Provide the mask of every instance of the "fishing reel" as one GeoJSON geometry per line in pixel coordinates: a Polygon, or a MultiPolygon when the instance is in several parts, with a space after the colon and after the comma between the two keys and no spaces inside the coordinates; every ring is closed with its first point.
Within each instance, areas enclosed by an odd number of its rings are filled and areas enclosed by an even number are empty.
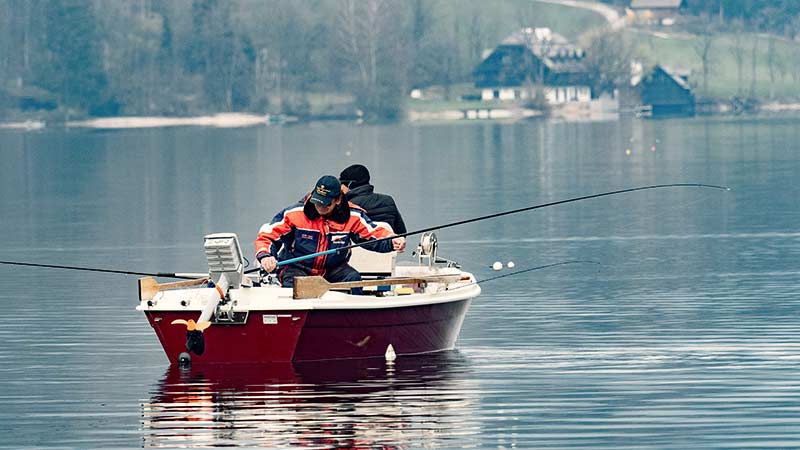
{"type": "Polygon", "coordinates": [[[269,285],[276,286],[280,286],[281,284],[278,277],[277,273],[271,272],[273,273],[267,273],[265,270],[261,269],[259,271],[259,281],[261,286],[265,286],[269,285]]]}
{"type": "Polygon", "coordinates": [[[427,232],[422,234],[419,244],[415,252],[418,258],[419,264],[424,265],[423,260],[430,268],[437,260],[438,240],[434,232],[427,232]]]}

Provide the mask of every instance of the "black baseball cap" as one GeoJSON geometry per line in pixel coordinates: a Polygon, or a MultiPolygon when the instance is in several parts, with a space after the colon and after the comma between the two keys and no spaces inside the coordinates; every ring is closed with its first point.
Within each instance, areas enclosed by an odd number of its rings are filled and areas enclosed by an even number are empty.
{"type": "Polygon", "coordinates": [[[341,183],[335,176],[329,175],[325,175],[317,181],[313,190],[309,201],[315,204],[323,206],[329,206],[341,193],[341,183]]]}

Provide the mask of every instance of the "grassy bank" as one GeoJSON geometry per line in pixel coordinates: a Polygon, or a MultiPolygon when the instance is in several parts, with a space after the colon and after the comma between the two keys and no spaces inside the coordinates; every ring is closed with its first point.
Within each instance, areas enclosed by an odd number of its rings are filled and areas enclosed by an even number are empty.
{"type": "Polygon", "coordinates": [[[762,101],[780,100],[789,101],[797,101],[800,97],[800,43],[762,34],[742,33],[739,46],[742,50],[741,81],[738,75],[739,71],[735,56],[737,37],[731,33],[722,33],[715,36],[712,42],[709,74],[707,82],[708,90],[703,90],[702,61],[695,49],[700,43],[700,37],[685,33],[656,33],[640,30],[627,30],[627,37],[637,44],[638,56],[649,65],[657,63],[676,68],[691,70],[690,83],[698,95],[718,99],[728,99],[735,95],[750,96],[753,79],[753,45],[756,44],[756,61],[754,97],[762,101]],[[769,45],[770,38],[773,43],[773,80],[770,76],[769,45]]]}

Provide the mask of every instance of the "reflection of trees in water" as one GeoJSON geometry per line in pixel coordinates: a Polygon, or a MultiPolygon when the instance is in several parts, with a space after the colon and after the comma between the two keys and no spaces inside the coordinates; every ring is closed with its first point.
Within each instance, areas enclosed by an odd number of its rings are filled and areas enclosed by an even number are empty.
{"type": "Polygon", "coordinates": [[[442,354],[400,358],[391,365],[382,360],[336,361],[287,365],[224,365],[186,369],[169,367],[149,402],[142,403],[143,445],[148,447],[195,446],[248,446],[277,447],[284,446],[392,448],[430,446],[432,441],[461,443],[479,431],[474,418],[478,402],[476,384],[471,378],[468,361],[455,351],[442,354]]]}

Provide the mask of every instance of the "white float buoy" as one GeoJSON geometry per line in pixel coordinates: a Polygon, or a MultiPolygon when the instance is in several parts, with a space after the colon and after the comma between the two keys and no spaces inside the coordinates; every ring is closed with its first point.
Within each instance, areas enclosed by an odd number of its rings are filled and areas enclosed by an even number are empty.
{"type": "Polygon", "coordinates": [[[497,261],[493,263],[492,268],[493,270],[498,271],[502,269],[503,268],[503,264],[499,261],[497,261]]]}
{"type": "Polygon", "coordinates": [[[514,268],[515,267],[515,263],[513,261],[509,261],[507,264],[507,266],[510,270],[510,268],[514,268]]]}
{"type": "Polygon", "coordinates": [[[387,347],[385,354],[385,358],[387,362],[393,362],[396,358],[397,357],[392,345],[390,343],[387,347]]]}

